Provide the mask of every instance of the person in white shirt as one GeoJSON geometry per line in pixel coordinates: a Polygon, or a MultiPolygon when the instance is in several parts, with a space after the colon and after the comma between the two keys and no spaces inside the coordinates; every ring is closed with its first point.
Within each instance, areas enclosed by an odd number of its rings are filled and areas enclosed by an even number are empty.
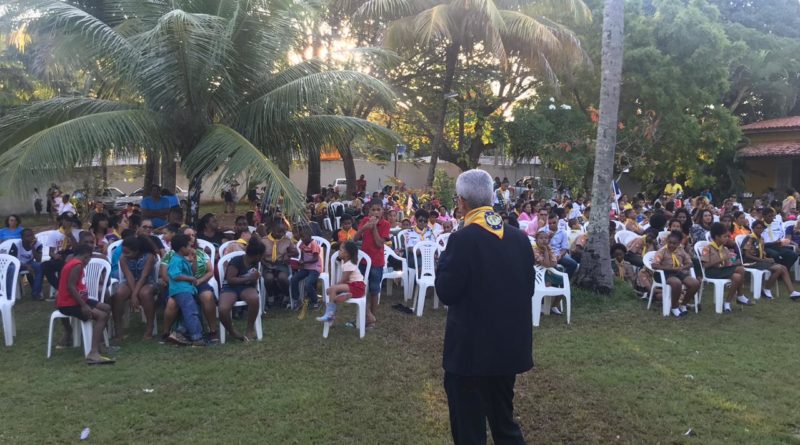
{"type": "Polygon", "coordinates": [[[430,211],[428,219],[428,227],[433,233],[434,238],[438,237],[443,231],[442,225],[438,223],[439,215],[438,211],[430,211]]]}
{"type": "Polygon", "coordinates": [[[415,269],[415,258],[413,254],[413,247],[418,243],[422,241],[435,241],[436,238],[432,231],[428,226],[429,214],[425,209],[416,210],[415,217],[415,225],[410,229],[400,233],[405,237],[404,241],[408,263],[409,268],[415,269]]]}
{"type": "Polygon", "coordinates": [[[77,213],[76,209],[70,201],[70,195],[65,194],[60,197],[61,202],[57,209],[57,214],[62,215],[68,213],[75,214],[77,213]]]}
{"type": "Polygon", "coordinates": [[[37,241],[33,231],[25,228],[22,232],[22,239],[16,244],[17,252],[17,258],[19,259],[21,271],[27,271],[27,278],[31,285],[31,297],[34,301],[42,299],[41,291],[42,293],[43,273],[41,259],[42,249],[42,245],[37,241]]]}
{"type": "Polygon", "coordinates": [[[502,182],[500,188],[495,190],[494,203],[495,210],[499,211],[501,210],[508,211],[511,206],[511,193],[508,187],[509,183],[507,180],[502,182]]]}
{"type": "Polygon", "coordinates": [[[776,213],[774,209],[770,207],[766,207],[763,212],[763,217],[767,227],[763,232],[762,237],[765,243],[765,250],[766,256],[773,259],[778,263],[783,265],[789,270],[797,260],[798,256],[791,245],[791,240],[786,237],[781,223],[776,218],[776,213]]]}

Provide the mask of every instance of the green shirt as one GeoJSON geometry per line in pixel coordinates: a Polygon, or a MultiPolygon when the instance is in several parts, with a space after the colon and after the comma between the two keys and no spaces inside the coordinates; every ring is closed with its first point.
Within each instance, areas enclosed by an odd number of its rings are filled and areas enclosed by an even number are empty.
{"type": "MultiPolygon", "coordinates": [[[[208,255],[203,249],[199,248],[195,250],[197,260],[197,271],[194,276],[198,279],[202,277],[208,272],[207,265],[209,260],[208,255]]],[[[162,264],[168,267],[172,258],[176,253],[171,250],[167,252],[162,260],[162,264]]]]}

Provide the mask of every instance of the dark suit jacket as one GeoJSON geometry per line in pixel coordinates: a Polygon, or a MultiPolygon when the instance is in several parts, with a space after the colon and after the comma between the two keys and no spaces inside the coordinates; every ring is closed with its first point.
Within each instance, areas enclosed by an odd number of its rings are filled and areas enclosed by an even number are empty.
{"type": "Polygon", "coordinates": [[[521,231],[506,224],[503,240],[476,225],[471,225],[451,234],[445,252],[441,255],[436,273],[435,287],[439,299],[448,306],[443,359],[443,369],[454,374],[469,376],[513,375],[527,371],[533,367],[532,323],[531,300],[534,289],[534,256],[528,237],[521,231]]]}

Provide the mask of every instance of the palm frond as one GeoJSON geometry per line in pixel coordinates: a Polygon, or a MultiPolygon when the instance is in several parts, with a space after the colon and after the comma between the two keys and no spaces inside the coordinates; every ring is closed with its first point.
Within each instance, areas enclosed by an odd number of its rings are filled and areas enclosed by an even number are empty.
{"type": "Polygon", "coordinates": [[[379,80],[369,75],[354,71],[330,71],[307,75],[284,84],[255,99],[247,106],[243,108],[237,120],[236,128],[248,129],[244,135],[251,140],[262,140],[269,137],[270,129],[295,117],[298,113],[312,109],[332,109],[340,99],[346,98],[358,87],[367,89],[387,103],[391,103],[395,96],[391,88],[379,80]]]}
{"type": "Polygon", "coordinates": [[[420,10],[418,5],[424,2],[421,0],[367,0],[356,10],[355,17],[357,19],[371,18],[394,19],[414,14],[420,10]]]}
{"type": "Polygon", "coordinates": [[[431,44],[436,39],[451,39],[451,30],[453,23],[450,14],[450,6],[446,4],[441,4],[428,9],[416,15],[416,23],[415,35],[419,42],[426,46],[431,44]]]}
{"type": "Polygon", "coordinates": [[[583,0],[540,0],[532,4],[523,5],[523,12],[536,16],[540,16],[555,17],[559,20],[565,19],[575,24],[581,25],[591,23],[593,19],[591,8],[589,8],[583,0]]]}
{"type": "Polygon", "coordinates": [[[0,119],[0,152],[4,152],[35,134],[48,128],[79,117],[105,112],[138,109],[139,105],[116,101],[112,101],[78,97],[70,98],[59,98],[41,101],[13,109],[0,119]]]}
{"type": "Polygon", "coordinates": [[[523,13],[512,11],[500,11],[506,24],[506,29],[503,34],[508,44],[517,46],[523,51],[526,46],[532,51],[540,51],[546,53],[553,53],[557,51],[561,48],[561,43],[551,28],[538,20],[523,13]]]}
{"type": "Polygon", "coordinates": [[[120,110],[103,112],[75,118],[47,128],[38,132],[15,145],[0,155],[0,176],[7,182],[9,187],[24,190],[47,176],[63,177],[77,166],[90,165],[92,161],[102,154],[110,150],[114,151],[115,156],[128,156],[137,155],[147,149],[170,147],[170,143],[156,114],[143,110],[120,110]]]}
{"type": "Polygon", "coordinates": [[[360,136],[372,138],[382,146],[390,147],[402,140],[398,134],[384,127],[364,119],[349,116],[333,115],[310,115],[293,120],[289,127],[300,145],[320,147],[327,145],[339,146],[346,144],[354,138],[360,136]]]}
{"type": "Polygon", "coordinates": [[[215,190],[222,186],[222,181],[231,176],[245,175],[254,183],[267,183],[266,193],[268,202],[277,202],[281,196],[284,203],[284,211],[292,218],[301,217],[304,213],[305,200],[302,194],[280,170],[278,166],[269,159],[256,147],[240,134],[231,128],[223,125],[213,125],[190,154],[183,161],[183,166],[188,176],[207,176],[216,172],[220,174],[214,184],[215,190]]]}

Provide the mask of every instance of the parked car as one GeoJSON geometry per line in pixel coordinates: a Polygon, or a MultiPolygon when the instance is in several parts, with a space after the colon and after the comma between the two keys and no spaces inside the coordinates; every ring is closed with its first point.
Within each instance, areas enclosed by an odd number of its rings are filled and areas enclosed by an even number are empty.
{"type": "Polygon", "coordinates": [[[126,194],[119,189],[114,187],[106,187],[97,195],[96,195],[84,189],[75,190],[72,194],[72,198],[78,201],[86,200],[89,201],[100,201],[104,203],[107,208],[115,208],[117,200],[126,197],[126,194]]]}
{"type": "Polygon", "coordinates": [[[346,178],[337,178],[334,183],[334,191],[338,193],[341,196],[345,196],[345,195],[347,191],[347,183],[346,178]]]}
{"type": "MultiPolygon", "coordinates": [[[[117,209],[125,208],[129,202],[135,204],[140,204],[144,194],[144,188],[139,188],[128,195],[116,200],[114,206],[117,209]]],[[[178,196],[181,207],[185,208],[188,204],[188,192],[180,187],[176,186],[176,195],[178,196]]]]}

